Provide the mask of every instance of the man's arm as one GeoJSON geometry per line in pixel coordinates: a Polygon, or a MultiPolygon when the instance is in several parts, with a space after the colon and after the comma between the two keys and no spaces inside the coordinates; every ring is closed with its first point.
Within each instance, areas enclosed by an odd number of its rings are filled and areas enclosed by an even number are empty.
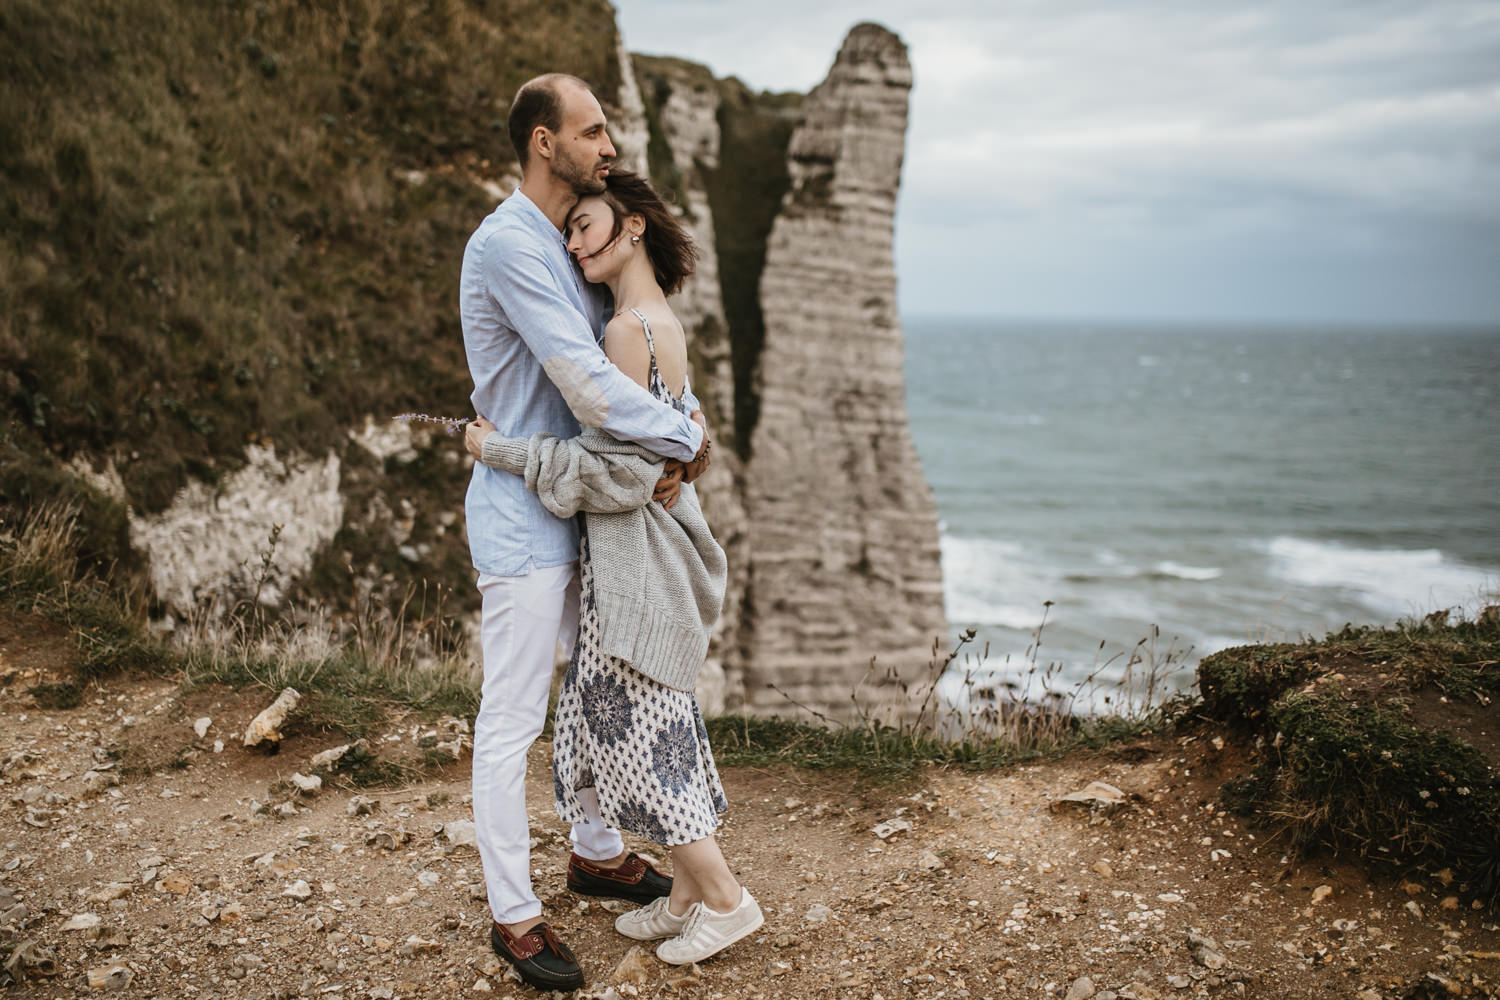
{"type": "MultiPolygon", "coordinates": [[[[544,432],[525,438],[505,437],[490,429],[481,440],[476,457],[486,465],[523,476],[528,489],[537,494],[544,507],[555,516],[568,517],[581,511],[592,513],[618,513],[643,507],[652,500],[652,492],[660,474],[663,460],[636,445],[623,443],[596,429],[566,440],[544,432]]],[[[473,438],[466,434],[466,446],[474,454],[473,438]]]]}
{"type": "Polygon", "coordinates": [[[528,247],[510,245],[496,239],[485,259],[486,282],[490,291],[582,425],[600,428],[618,439],[634,442],[664,457],[688,462],[699,456],[707,436],[699,426],[667,404],[661,402],[610,363],[598,345],[586,320],[559,288],[542,254],[528,247]]]}

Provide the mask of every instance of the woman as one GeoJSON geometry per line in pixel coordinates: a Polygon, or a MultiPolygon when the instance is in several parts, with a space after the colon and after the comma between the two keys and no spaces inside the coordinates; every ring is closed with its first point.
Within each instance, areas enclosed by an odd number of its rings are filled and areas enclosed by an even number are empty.
{"type": "MultiPolygon", "coordinates": [[[[593,428],[565,441],[543,433],[526,440],[500,437],[481,417],[466,434],[467,448],[484,463],[523,475],[553,514],[586,513],[579,561],[581,580],[579,634],[559,698],[554,725],[554,782],[559,817],[568,822],[586,822],[580,796],[596,795],[604,821],[670,848],[674,872],[671,894],[616,919],[616,930],[636,940],[664,939],[656,954],[671,965],[701,961],[752,933],[764,923],[759,905],[731,873],[713,836],[726,803],[693,687],[723,601],[726,572],[723,554],[706,526],[692,486],[684,483],[675,502],[651,501],[665,460],[593,428]]],[[[643,178],[621,171],[610,173],[604,193],[583,197],[568,217],[568,246],[589,282],[608,284],[618,311],[605,328],[604,349],[615,365],[662,401],[683,410],[689,382],[685,334],[666,301],[692,271],[695,254],[689,237],[643,178]]]]}

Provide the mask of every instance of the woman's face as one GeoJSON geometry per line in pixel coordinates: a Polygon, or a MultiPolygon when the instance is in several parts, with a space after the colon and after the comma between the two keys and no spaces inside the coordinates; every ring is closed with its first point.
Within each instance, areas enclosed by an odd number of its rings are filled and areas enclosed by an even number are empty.
{"type": "Polygon", "coordinates": [[[586,279],[593,283],[600,283],[608,280],[618,269],[621,263],[618,251],[627,238],[623,226],[617,238],[611,241],[611,235],[615,227],[614,210],[599,196],[585,196],[578,203],[569,218],[569,230],[568,249],[577,259],[586,279]]]}

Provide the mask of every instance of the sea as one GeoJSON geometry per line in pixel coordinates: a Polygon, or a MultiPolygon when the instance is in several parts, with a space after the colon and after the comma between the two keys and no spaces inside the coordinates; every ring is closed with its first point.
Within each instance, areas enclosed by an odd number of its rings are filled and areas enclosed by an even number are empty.
{"type": "Polygon", "coordinates": [[[1227,647],[1319,637],[1347,625],[1387,625],[1440,611],[1472,617],[1486,604],[1500,602],[1500,329],[1302,327],[907,318],[905,325],[907,394],[912,433],[939,510],[946,610],[954,635],[975,629],[944,681],[951,700],[958,676],[1034,700],[1045,675],[1049,691],[1090,691],[1075,708],[1098,708],[1098,693],[1128,676],[1141,692],[1148,672],[1154,694],[1190,686],[1200,658],[1227,647]]]}

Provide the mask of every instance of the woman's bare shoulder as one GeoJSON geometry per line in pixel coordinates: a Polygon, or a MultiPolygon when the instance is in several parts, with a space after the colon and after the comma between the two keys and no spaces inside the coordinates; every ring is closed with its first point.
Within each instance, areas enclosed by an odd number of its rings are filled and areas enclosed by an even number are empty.
{"type": "Polygon", "coordinates": [[[649,383],[650,351],[640,320],[628,312],[624,312],[612,318],[605,327],[604,350],[609,359],[625,374],[644,387],[649,383]]]}
{"type": "Polygon", "coordinates": [[[606,337],[614,337],[619,338],[628,336],[644,341],[644,333],[642,321],[629,310],[624,310],[613,316],[607,323],[605,329],[606,337]]]}

